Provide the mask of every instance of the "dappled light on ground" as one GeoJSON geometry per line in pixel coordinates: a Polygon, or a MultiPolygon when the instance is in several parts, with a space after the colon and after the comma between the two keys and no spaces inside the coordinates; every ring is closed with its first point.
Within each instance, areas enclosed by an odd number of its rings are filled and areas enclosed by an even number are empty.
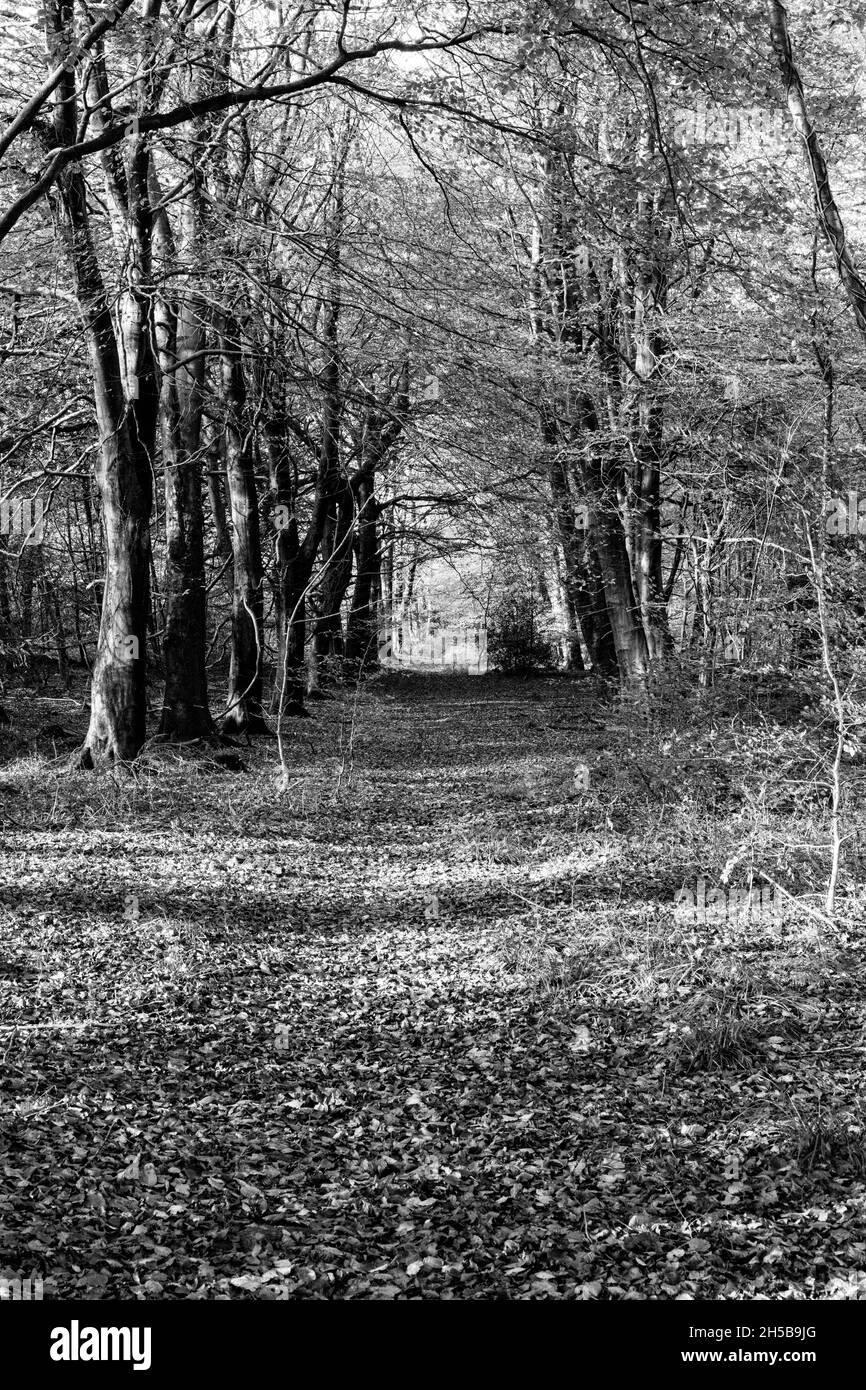
{"type": "Polygon", "coordinates": [[[673,910],[682,883],[715,877],[747,834],[763,867],[770,867],[779,824],[757,825],[735,767],[736,744],[712,737],[713,755],[733,769],[723,803],[715,804],[699,759],[668,787],[669,824],[659,825],[660,789],[629,767],[642,742],[656,779],[669,731],[620,719],[612,734],[594,726],[590,684],[420,679],[373,682],[360,697],[351,757],[334,758],[336,726],[351,716],[356,696],[320,707],[294,742],[289,787],[281,797],[271,745],[241,750],[246,771],[217,773],[206,755],[153,749],[135,776],[80,779],[49,763],[6,764],[1,777],[5,853],[0,901],[0,1044],[7,1076],[1,1221],[6,1264],[44,1274],[46,1296],[665,1298],[854,1296],[865,1279],[862,926],[829,934],[797,907],[771,922],[682,923],[673,910]],[[575,763],[589,767],[589,787],[574,787],[575,763]]]}

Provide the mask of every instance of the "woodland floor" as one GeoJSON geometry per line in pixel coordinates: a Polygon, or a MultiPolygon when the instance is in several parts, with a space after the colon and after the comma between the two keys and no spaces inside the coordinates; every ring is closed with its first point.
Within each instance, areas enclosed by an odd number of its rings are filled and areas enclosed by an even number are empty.
{"type": "MultiPolygon", "coordinates": [[[[718,704],[689,728],[674,699],[648,725],[599,700],[592,681],[386,677],[321,705],[288,735],[289,788],[281,791],[274,741],[237,751],[244,772],[216,763],[212,752],[154,749],[134,777],[66,773],[53,721],[83,731],[82,703],[33,692],[4,697],[14,725],[0,732],[0,1026],[0,1274],[43,1274],[46,1298],[866,1298],[866,1139],[864,995],[863,825],[849,823],[841,927],[824,927],[802,904],[820,905],[829,829],[819,766],[828,738],[819,716],[797,723],[752,708],[745,722],[718,704]],[[684,924],[673,917],[674,893],[740,856],[731,883],[758,865],[801,900],[775,921],[684,924]],[[574,788],[576,763],[590,767],[590,790],[574,788]]],[[[850,766],[850,805],[863,808],[863,772],[850,766]]]]}

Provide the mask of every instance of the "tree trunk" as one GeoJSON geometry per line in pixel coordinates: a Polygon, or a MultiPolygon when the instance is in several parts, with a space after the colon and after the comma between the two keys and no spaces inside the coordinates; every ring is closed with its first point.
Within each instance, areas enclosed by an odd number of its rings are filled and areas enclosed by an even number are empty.
{"type": "MultiPolygon", "coordinates": [[[[303,664],[305,652],[307,597],[316,556],[328,528],[327,519],[343,489],[340,477],[340,432],[342,409],[339,327],[341,308],[341,261],[345,208],[344,202],[345,166],[349,145],[349,123],[345,122],[334,150],[333,202],[328,221],[328,240],[325,266],[326,282],[321,303],[323,354],[321,378],[322,400],[322,422],[312,514],[302,541],[296,523],[297,487],[293,481],[286,502],[290,519],[278,542],[280,597],[278,603],[278,665],[274,701],[280,713],[304,714],[303,664]]],[[[307,682],[313,692],[318,692],[318,669],[314,642],[307,682]]]]}
{"type": "Polygon", "coordinates": [[[577,594],[579,620],[594,672],[605,678],[616,677],[618,668],[615,641],[608,612],[598,555],[589,527],[583,532],[581,556],[581,573],[584,577],[577,594]]]}
{"type": "Polygon", "coordinates": [[[287,526],[279,531],[276,544],[277,574],[275,592],[277,639],[277,663],[271,711],[283,715],[296,716],[305,714],[304,703],[305,685],[303,671],[306,636],[306,595],[312,566],[307,562],[300,540],[296,518],[292,515],[287,526]]]}
{"type": "Polygon", "coordinates": [[[812,181],[821,226],[835,259],[838,274],[853,312],[856,324],[862,338],[866,341],[866,287],[854,261],[839,210],[834,197],[820,140],[808,114],[802,82],[794,60],[785,7],[777,0],[770,3],[771,35],[785,89],[785,95],[790,115],[802,143],[812,181]]]}
{"type": "Polygon", "coordinates": [[[578,617],[566,584],[562,549],[555,537],[551,537],[550,555],[547,563],[539,572],[539,587],[551,610],[559,656],[560,669],[566,672],[581,671],[585,669],[578,633],[578,617]]]}
{"type": "Polygon", "coordinates": [[[376,598],[380,584],[380,563],[374,474],[364,473],[359,477],[355,491],[357,522],[355,546],[356,576],[347,623],[346,650],[346,661],[370,670],[378,666],[378,618],[376,598]]]}
{"type": "Polygon", "coordinates": [[[264,640],[263,573],[258,501],[254,470],[251,432],[246,427],[244,416],[246,394],[238,325],[224,316],[220,325],[221,385],[225,417],[225,441],[226,471],[233,532],[234,578],[232,613],[232,643],[227,708],[223,729],[229,733],[262,734],[268,732],[262,707],[264,640]]]}
{"type": "MultiPolygon", "coordinates": [[[[151,219],[146,186],[147,154],[143,137],[132,137],[129,159],[129,207],[126,227],[130,292],[125,327],[128,342],[135,340],[137,357],[122,367],[112,316],[90,230],[85,183],[81,164],[73,162],[63,170],[48,196],[56,229],[72,270],[91,363],[100,443],[97,471],[106,549],[106,571],[96,657],[92,677],[90,728],[79,756],[82,767],[106,761],[130,761],[137,756],[146,738],[146,635],[150,604],[150,520],[152,505],[152,457],[157,411],[156,381],[147,323],[151,219]]],[[[55,92],[54,123],[57,144],[68,145],[76,139],[75,75],[67,71],[55,92]]],[[[45,22],[50,44],[69,27],[73,15],[70,0],[55,0],[46,7],[45,22]]]]}
{"type": "Polygon", "coordinates": [[[653,444],[644,439],[638,452],[638,493],[636,501],[635,560],[638,594],[650,658],[654,660],[664,659],[674,653],[674,645],[668,620],[663,578],[660,497],[660,472],[657,452],[653,444]]]}
{"type": "MultiPolygon", "coordinates": [[[[313,561],[320,537],[309,533],[302,546],[296,515],[298,500],[298,473],[288,442],[288,428],[284,412],[284,403],[271,400],[269,412],[263,423],[263,443],[268,462],[271,499],[273,503],[275,530],[272,578],[277,646],[277,657],[270,709],[277,716],[303,716],[305,683],[302,676],[306,633],[306,593],[313,561]]],[[[316,528],[316,504],[311,527],[316,528]]]]}
{"type": "Polygon", "coordinates": [[[409,363],[404,361],[394,384],[393,408],[390,395],[379,407],[372,403],[365,424],[362,464],[352,481],[356,519],[355,541],[356,579],[347,624],[346,660],[370,670],[378,665],[378,598],[381,588],[378,510],[375,493],[377,471],[382,468],[403,432],[409,409],[409,363]]]}
{"type": "Polygon", "coordinates": [[[206,447],[206,460],[207,490],[212,522],[214,527],[214,557],[223,560],[230,558],[232,554],[232,542],[227,521],[223,483],[225,478],[224,443],[222,436],[214,429],[211,438],[206,447]]]}
{"type": "MultiPolygon", "coordinates": [[[[577,514],[564,453],[551,457],[548,473],[554,505],[555,526],[564,562],[564,581],[568,604],[580,625],[593,668],[603,675],[610,675],[617,670],[616,651],[605,600],[605,592],[598,571],[598,563],[588,527],[579,527],[577,514]]],[[[583,669],[582,657],[580,662],[574,669],[583,669]]]]}
{"type": "Polygon", "coordinates": [[[341,608],[351,579],[353,558],[352,546],[354,502],[351,486],[346,478],[333,499],[325,525],[321,548],[323,566],[315,591],[316,616],[312,636],[312,654],[315,659],[311,662],[308,680],[308,695],[320,694],[321,659],[330,656],[343,657],[343,630],[341,608]]]}
{"type": "MultiPolygon", "coordinates": [[[[165,290],[154,298],[155,331],[162,372],[161,407],[166,510],[165,618],[163,644],[165,685],[160,734],[176,741],[190,741],[210,736],[214,729],[209,709],[206,664],[206,591],[204,557],[204,522],[200,460],[204,338],[202,305],[182,302],[180,308],[165,290]],[[181,368],[177,363],[192,358],[181,368]]],[[[174,248],[166,211],[161,208],[156,221],[156,242],[163,255],[163,276],[167,275],[174,248]]]]}
{"type": "Polygon", "coordinates": [[[644,243],[639,250],[632,291],[630,295],[636,387],[628,413],[634,461],[634,498],[635,514],[633,567],[650,659],[661,660],[675,651],[668,621],[663,579],[660,492],[663,443],[663,403],[658,378],[665,343],[658,322],[666,307],[667,285],[666,251],[670,241],[670,225],[661,215],[662,198],[642,195],[639,216],[643,225],[644,243]]]}
{"type": "Polygon", "coordinates": [[[649,655],[638,603],[634,592],[631,569],[622,521],[617,507],[614,480],[615,469],[603,459],[592,468],[595,486],[586,490],[593,500],[591,522],[604,593],[606,609],[611,628],[620,678],[624,691],[638,691],[644,687],[648,671],[649,655]]]}

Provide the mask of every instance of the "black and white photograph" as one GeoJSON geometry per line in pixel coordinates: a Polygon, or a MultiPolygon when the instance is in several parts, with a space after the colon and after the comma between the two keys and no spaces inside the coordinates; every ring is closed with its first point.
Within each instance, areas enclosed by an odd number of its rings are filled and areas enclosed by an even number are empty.
{"type": "MultiPolygon", "coordinates": [[[[866,5],[859,0],[0,0],[0,1313],[29,1370],[57,1375],[115,1362],[166,1383],[172,1360],[160,1323],[336,1336],[314,1304],[566,1304],[568,1337],[645,1356],[629,1329],[656,1327],[668,1369],[759,1362],[822,1369],[820,1305],[866,1301],[866,5]]],[[[249,1374],[265,1373],[245,1332],[249,1374]]]]}

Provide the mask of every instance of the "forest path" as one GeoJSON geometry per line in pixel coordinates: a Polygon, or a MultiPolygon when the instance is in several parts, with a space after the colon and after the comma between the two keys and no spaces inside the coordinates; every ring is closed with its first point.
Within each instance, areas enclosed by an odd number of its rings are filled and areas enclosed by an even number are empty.
{"type": "Polygon", "coordinates": [[[590,682],[388,677],[322,706],[287,732],[290,788],[280,796],[273,744],[246,751],[247,774],[219,771],[211,759],[161,751],[136,779],[59,778],[7,766],[0,928],[0,1005],[7,1105],[1,1119],[4,1249],[8,1270],[44,1273],[47,1292],[92,1297],[636,1297],[791,1296],[855,1286],[865,1264],[862,1130],[862,985],[801,923],[685,928],[672,915],[675,890],[705,868],[710,878],[742,832],[733,803],[718,803],[717,748],[689,755],[595,702],[590,682]],[[803,1149],[815,1119],[814,1154],[803,1149]]]}

